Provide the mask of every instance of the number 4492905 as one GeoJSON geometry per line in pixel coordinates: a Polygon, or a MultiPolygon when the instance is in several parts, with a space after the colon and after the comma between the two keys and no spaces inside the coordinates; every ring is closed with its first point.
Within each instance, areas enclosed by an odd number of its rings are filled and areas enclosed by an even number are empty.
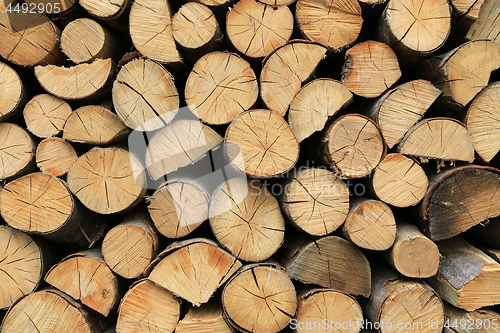
{"type": "Polygon", "coordinates": [[[21,4],[17,3],[14,7],[12,3],[7,6],[5,10],[9,13],[35,13],[56,14],[62,11],[61,10],[60,3],[37,3],[39,4],[31,3],[29,4],[25,3],[21,4]]]}

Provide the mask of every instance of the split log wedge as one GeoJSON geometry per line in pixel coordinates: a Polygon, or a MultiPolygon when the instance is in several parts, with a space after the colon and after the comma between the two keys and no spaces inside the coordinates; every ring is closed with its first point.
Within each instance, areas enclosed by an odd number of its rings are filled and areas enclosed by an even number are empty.
{"type": "Polygon", "coordinates": [[[223,311],[221,301],[220,299],[214,299],[198,307],[191,307],[182,320],[180,320],[176,327],[176,333],[210,333],[214,332],[223,333],[232,333],[235,331],[226,322],[223,317],[223,311]]]}

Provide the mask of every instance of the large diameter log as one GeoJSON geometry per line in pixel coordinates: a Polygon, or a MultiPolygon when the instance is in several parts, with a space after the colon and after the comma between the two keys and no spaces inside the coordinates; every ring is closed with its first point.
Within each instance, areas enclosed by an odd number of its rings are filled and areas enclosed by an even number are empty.
{"type": "Polygon", "coordinates": [[[43,14],[37,13],[33,14],[13,11],[9,12],[5,11],[0,12],[0,40],[2,40],[0,47],[0,56],[9,61],[17,65],[26,66],[31,66],[51,64],[57,64],[63,62],[63,56],[59,47],[60,30],[54,23],[43,14]]]}
{"type": "Polygon", "coordinates": [[[263,184],[256,180],[247,181],[241,178],[233,178],[220,186],[213,195],[210,205],[210,224],[214,234],[220,244],[238,258],[245,261],[256,262],[266,260],[275,253],[284,241],[285,223],[276,199],[263,184]]]}
{"type": "Polygon", "coordinates": [[[85,305],[103,315],[107,316],[111,310],[117,306],[120,299],[119,290],[119,283],[117,277],[113,273],[104,260],[99,247],[73,254],[65,258],[50,269],[45,277],[46,282],[69,295],[75,299],[79,300],[85,305]]]}
{"type": "Polygon", "coordinates": [[[233,275],[241,266],[241,262],[227,252],[218,247],[216,243],[207,239],[196,238],[185,241],[173,243],[162,252],[152,265],[156,264],[149,275],[148,279],[160,286],[169,290],[175,295],[181,297],[196,306],[208,302],[213,293],[233,275]]]}
{"type": "Polygon", "coordinates": [[[28,98],[22,81],[16,71],[6,64],[0,61],[0,91],[4,92],[0,96],[0,121],[3,121],[17,117],[23,108],[28,98]]]}
{"type": "Polygon", "coordinates": [[[146,177],[141,167],[135,158],[125,150],[119,148],[111,147],[109,148],[95,148],[80,157],[73,164],[69,170],[67,176],[68,186],[72,193],[89,209],[100,214],[108,214],[117,213],[133,207],[139,203],[145,195],[146,189],[146,177]]]}
{"type": "Polygon", "coordinates": [[[281,261],[286,270],[287,274],[292,278],[306,284],[315,284],[327,288],[331,288],[348,294],[357,295],[361,295],[367,297],[370,295],[370,282],[371,272],[369,263],[363,253],[354,245],[342,238],[335,236],[326,236],[314,241],[309,241],[305,239],[300,239],[284,243],[281,261]]]}
{"type": "Polygon", "coordinates": [[[177,298],[169,291],[146,279],[142,279],[134,283],[123,297],[118,308],[118,316],[116,328],[116,333],[149,332],[153,332],[158,333],[163,332],[168,333],[173,332],[179,319],[181,310],[181,301],[177,298]]]}
{"type": "Polygon", "coordinates": [[[258,178],[268,178],[277,176],[285,173],[291,169],[297,161],[299,156],[299,145],[290,127],[283,117],[276,113],[270,110],[260,109],[254,109],[240,114],[236,119],[232,121],[227,130],[224,138],[226,151],[229,158],[234,167],[239,170],[244,171],[247,175],[258,178]]]}
{"type": "Polygon", "coordinates": [[[479,308],[500,303],[500,264],[466,241],[459,237],[441,241],[437,243],[441,256],[440,263],[437,275],[428,279],[429,284],[437,291],[440,297],[455,306],[468,311],[473,311],[479,308]]]}
{"type": "Polygon", "coordinates": [[[250,66],[250,64],[235,53],[221,52],[212,52],[199,59],[195,64],[188,78],[185,89],[185,96],[186,102],[191,111],[196,115],[205,123],[214,125],[225,124],[229,123],[239,115],[252,107],[256,101],[258,96],[258,83],[254,72],[250,66]]]}
{"type": "Polygon", "coordinates": [[[321,60],[324,58],[327,48],[318,44],[298,41],[292,41],[274,51],[271,55],[265,58],[260,77],[261,98],[268,108],[283,116],[286,112],[292,100],[301,88],[303,82],[310,78],[321,60]]]}
{"type": "Polygon", "coordinates": [[[500,203],[497,188],[500,184],[500,171],[494,168],[470,165],[470,166],[456,167],[440,173],[430,179],[430,183],[426,194],[419,208],[422,219],[421,223],[425,234],[434,241],[450,238],[492,217],[500,215],[500,203]]]}
{"type": "MultiPolygon", "coordinates": [[[[500,35],[500,5],[497,1],[493,0],[484,0],[483,4],[480,7],[477,19],[473,25],[470,28],[465,39],[472,40],[489,39],[498,42],[500,35]]],[[[477,10],[477,6],[472,8],[477,10]]],[[[482,2],[481,0],[477,2],[482,2]]]]}
{"type": "Polygon", "coordinates": [[[488,308],[484,308],[469,312],[455,307],[447,303],[446,302],[444,307],[446,319],[443,331],[443,333],[496,333],[500,332],[500,327],[498,324],[500,320],[500,315],[496,312],[488,308]]]}
{"type": "Polygon", "coordinates": [[[1,200],[0,212],[4,220],[11,226],[22,231],[39,235],[54,241],[66,244],[76,248],[89,248],[103,235],[106,224],[104,218],[87,211],[71,194],[65,182],[52,175],[43,173],[31,173],[6,184],[2,192],[0,192],[1,200]]]}
{"type": "Polygon", "coordinates": [[[317,168],[305,168],[300,170],[287,180],[283,187],[282,193],[279,199],[284,214],[292,225],[302,231],[315,236],[322,236],[330,233],[337,229],[345,220],[349,209],[349,190],[346,184],[334,173],[328,170],[317,168]]]}
{"type": "Polygon", "coordinates": [[[36,144],[31,136],[24,129],[17,125],[3,122],[0,125],[0,180],[9,180],[18,177],[34,170],[35,166],[35,154],[36,144]]]}
{"type": "Polygon", "coordinates": [[[175,329],[176,333],[210,333],[214,332],[223,333],[230,333],[234,332],[234,329],[228,325],[223,317],[223,311],[221,301],[220,299],[214,299],[198,307],[191,307],[183,319],[179,321],[175,329]]]}
{"type": "Polygon", "coordinates": [[[63,139],[55,137],[52,137],[42,140],[39,144],[36,151],[36,162],[37,166],[42,172],[51,174],[57,177],[64,177],[73,163],[77,160],[78,156],[71,144],[63,139]]]}
{"type": "Polygon", "coordinates": [[[224,313],[229,323],[236,328],[244,332],[263,333],[271,333],[278,332],[286,327],[295,314],[297,299],[295,287],[290,279],[284,271],[279,265],[262,263],[244,266],[228,281],[222,292],[222,302],[224,313]]]}
{"type": "Polygon", "coordinates": [[[327,165],[331,165],[335,172],[342,178],[356,178],[363,177],[371,173],[377,166],[383,157],[386,151],[386,146],[380,130],[373,120],[365,116],[357,114],[347,114],[337,119],[327,126],[323,133],[323,137],[319,146],[319,152],[320,156],[327,165]]]}
{"type": "Polygon", "coordinates": [[[95,313],[62,292],[53,288],[49,288],[28,295],[17,302],[10,308],[5,317],[0,328],[1,331],[7,333],[32,332],[61,332],[84,333],[101,333],[105,326],[100,318],[95,313]]]}
{"type": "Polygon", "coordinates": [[[25,106],[23,112],[24,119],[28,130],[37,137],[46,138],[60,135],[68,118],[72,113],[72,108],[67,102],[57,97],[47,94],[41,94],[33,97],[25,106]]]}

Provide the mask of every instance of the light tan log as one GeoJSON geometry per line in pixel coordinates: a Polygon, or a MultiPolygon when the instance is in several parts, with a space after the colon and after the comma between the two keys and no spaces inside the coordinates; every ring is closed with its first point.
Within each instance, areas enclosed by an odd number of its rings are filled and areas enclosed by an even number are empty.
{"type": "Polygon", "coordinates": [[[456,35],[463,38],[468,32],[471,27],[477,20],[479,15],[480,9],[485,1],[483,0],[450,0],[450,3],[452,11],[452,25],[455,30],[456,35]]]}
{"type": "Polygon", "coordinates": [[[272,7],[256,0],[241,0],[227,13],[226,22],[226,32],[232,44],[238,51],[251,58],[262,58],[272,53],[273,51],[287,43],[291,36],[293,31],[293,15],[289,8],[285,6],[272,7]]]}
{"type": "Polygon", "coordinates": [[[264,185],[256,180],[247,180],[243,178],[233,178],[220,186],[214,193],[210,205],[210,225],[215,236],[221,245],[239,259],[251,262],[259,262],[267,259],[275,253],[284,241],[285,223],[276,199],[264,185]]]}
{"type": "Polygon", "coordinates": [[[295,318],[296,322],[290,322],[291,331],[295,333],[335,331],[335,327],[345,327],[341,331],[347,333],[358,333],[363,326],[364,320],[361,307],[353,296],[331,289],[314,288],[307,289],[299,293],[295,318]],[[347,328],[344,323],[348,323],[347,328]]]}
{"type": "Polygon", "coordinates": [[[111,59],[97,59],[89,64],[80,64],[69,68],[52,65],[42,66],[35,67],[35,75],[40,84],[46,91],[55,96],[63,99],[76,100],[80,100],[91,97],[95,99],[110,89],[113,76],[115,69],[111,59]]]}
{"type": "Polygon", "coordinates": [[[337,229],[344,221],[349,211],[349,190],[346,184],[334,173],[328,170],[317,168],[302,168],[292,175],[281,188],[280,201],[283,213],[287,217],[287,221],[300,230],[314,236],[322,236],[330,233],[337,229]]]}
{"type": "Polygon", "coordinates": [[[179,99],[177,90],[174,84],[174,78],[163,66],[151,60],[140,58],[131,61],[124,65],[119,72],[113,85],[112,94],[114,107],[118,115],[125,124],[130,128],[144,131],[149,131],[158,129],[171,122],[177,113],[179,106],[179,99]]]}
{"type": "Polygon", "coordinates": [[[459,237],[454,238],[437,242],[441,258],[437,275],[428,279],[429,284],[436,290],[440,297],[455,306],[468,311],[473,311],[479,308],[500,303],[500,285],[499,281],[500,273],[500,264],[466,241],[459,237]]]}
{"type": "Polygon", "coordinates": [[[475,95],[488,85],[491,72],[500,67],[500,44],[491,41],[483,40],[475,40],[461,45],[444,54],[434,56],[428,59],[424,60],[418,69],[419,73],[425,78],[431,80],[437,87],[444,92],[440,100],[445,103],[447,107],[453,110],[457,110],[463,107],[473,99],[475,95]]]}
{"type": "Polygon", "coordinates": [[[301,88],[303,82],[310,78],[321,60],[323,59],[326,54],[327,49],[321,45],[298,40],[290,42],[276,50],[268,57],[264,61],[260,78],[260,89],[261,98],[268,108],[284,116],[292,100],[301,88]]]}
{"type": "Polygon", "coordinates": [[[405,207],[414,206],[421,201],[426,193],[428,182],[428,178],[420,165],[416,161],[401,154],[394,153],[386,155],[376,168],[372,176],[369,180],[371,188],[376,196],[385,203],[398,207],[405,207]]]}
{"type": "Polygon", "coordinates": [[[254,109],[241,114],[234,120],[230,124],[226,132],[224,140],[227,154],[233,166],[251,176],[258,178],[268,178],[277,176],[285,173],[291,169],[298,160],[300,147],[291,129],[285,120],[278,114],[270,110],[260,109],[254,109]]]}
{"type": "Polygon", "coordinates": [[[28,99],[23,83],[16,71],[6,64],[0,61],[0,91],[4,92],[0,96],[0,121],[8,120],[17,117],[20,113],[28,99]]]}
{"type": "Polygon", "coordinates": [[[392,246],[396,238],[396,223],[391,208],[381,201],[365,198],[360,198],[352,201],[350,210],[340,231],[344,237],[360,248],[379,251],[386,250],[392,246]]]}
{"type": "Polygon", "coordinates": [[[392,86],[401,77],[401,72],[396,54],[387,44],[369,40],[355,45],[346,52],[344,64],[341,75],[341,82],[352,92],[357,95],[364,97],[371,98],[380,96],[383,92],[392,86]]]}
{"type": "Polygon", "coordinates": [[[262,263],[244,266],[228,281],[222,292],[222,303],[225,317],[230,324],[239,330],[246,332],[262,333],[266,332],[278,332],[287,326],[290,320],[294,316],[296,309],[297,297],[295,288],[292,282],[280,265],[262,263]]]}
{"type": "Polygon", "coordinates": [[[414,125],[401,140],[397,149],[399,153],[421,158],[422,162],[426,162],[430,159],[436,159],[444,161],[466,161],[470,163],[474,160],[474,149],[473,142],[467,130],[462,123],[452,118],[437,117],[423,120],[414,125]]]}
{"type": "Polygon", "coordinates": [[[116,328],[116,333],[139,332],[163,332],[168,333],[173,332],[179,319],[181,310],[181,300],[173,295],[171,292],[146,279],[142,279],[134,283],[122,299],[118,311],[118,318],[116,328]]]}
{"type": "Polygon", "coordinates": [[[37,137],[46,138],[60,135],[68,118],[72,113],[72,108],[67,102],[57,97],[47,94],[41,94],[33,97],[25,106],[23,112],[24,119],[28,130],[37,137]]]}
{"type": "MultiPolygon", "coordinates": [[[[476,22],[471,26],[467,34],[466,39],[471,40],[485,39],[489,39],[498,42],[500,37],[500,15],[499,17],[500,9],[500,5],[497,1],[493,0],[484,0],[484,1],[479,10],[476,22]]],[[[476,3],[476,7],[473,7],[474,11],[468,13],[473,15],[478,8],[476,3]]],[[[483,2],[479,0],[478,3],[483,2]]]]}
{"type": "Polygon", "coordinates": [[[378,98],[374,104],[370,107],[369,112],[370,116],[379,126],[386,142],[389,148],[394,147],[402,139],[406,132],[422,118],[427,110],[442,92],[428,81],[420,79],[401,84],[388,91],[378,98]]]}
{"type": "Polygon", "coordinates": [[[173,39],[171,16],[173,14],[168,2],[161,0],[139,0],[133,2],[130,11],[130,17],[129,21],[130,29],[130,35],[134,46],[142,55],[150,59],[175,67],[183,67],[183,60],[177,49],[174,38],[173,39]]]}
{"type": "Polygon", "coordinates": [[[0,180],[10,180],[25,174],[34,170],[35,166],[35,154],[36,144],[31,136],[22,128],[15,124],[1,122],[0,127],[0,180]]]}
{"type": "Polygon", "coordinates": [[[51,19],[63,17],[67,18],[78,14],[79,8],[78,3],[80,2],[77,0],[25,0],[24,2],[28,4],[30,12],[33,11],[40,12],[50,16],[51,19]]]}
{"type": "Polygon", "coordinates": [[[366,258],[359,248],[344,239],[337,236],[326,236],[314,241],[311,241],[305,238],[284,243],[281,261],[286,270],[287,274],[292,278],[306,284],[315,284],[327,288],[331,288],[348,294],[359,295],[366,297],[370,296],[370,277],[371,275],[370,266],[366,258]]]}
{"type": "Polygon", "coordinates": [[[146,190],[146,178],[144,173],[139,164],[134,157],[125,150],[119,148],[112,147],[108,148],[95,148],[80,157],[71,167],[68,172],[67,179],[69,188],[74,195],[89,209],[100,214],[110,214],[124,211],[135,206],[141,201],[145,194],[146,190]]]}
{"type": "Polygon", "coordinates": [[[57,289],[49,288],[28,295],[16,303],[10,308],[5,317],[0,328],[1,331],[7,333],[32,332],[61,332],[84,333],[99,333],[103,331],[105,326],[97,314],[57,289]]]}
{"type": "Polygon", "coordinates": [[[176,333],[210,333],[214,332],[225,333],[230,333],[234,332],[233,328],[227,324],[223,317],[223,311],[220,299],[213,299],[207,303],[203,304],[199,307],[191,307],[183,319],[179,321],[176,327],[176,333]]]}
{"type": "Polygon", "coordinates": [[[100,248],[95,248],[75,253],[65,258],[50,269],[45,278],[46,282],[69,295],[75,299],[80,301],[85,305],[103,315],[106,316],[117,306],[120,299],[119,290],[119,283],[117,278],[107,265],[102,256],[100,248]]]}
{"type": "Polygon", "coordinates": [[[61,48],[64,53],[72,61],[77,64],[91,62],[97,58],[105,59],[110,57],[116,61],[122,56],[120,43],[118,37],[95,21],[87,18],[81,18],[70,22],[63,30],[61,36],[61,48]]]}
{"type": "Polygon", "coordinates": [[[77,160],[78,156],[71,144],[63,139],[55,137],[53,137],[42,140],[39,144],[36,151],[36,165],[42,172],[51,174],[57,177],[65,177],[72,164],[77,160]]]}
{"type": "Polygon", "coordinates": [[[298,0],[296,7],[296,18],[300,29],[307,39],[321,44],[327,46],[330,51],[338,52],[354,44],[358,37],[363,23],[361,8],[357,0],[343,0],[335,2],[331,2],[323,0],[319,1],[307,0],[298,0]]]}
{"type": "Polygon", "coordinates": [[[57,64],[63,62],[63,56],[59,48],[59,40],[61,32],[57,26],[43,14],[31,14],[19,12],[10,12],[4,11],[0,13],[0,40],[2,40],[0,47],[0,56],[13,63],[22,66],[32,66],[50,64],[57,64]],[[27,34],[26,31],[32,32],[27,34]]]}
{"type": "Polygon", "coordinates": [[[222,52],[212,52],[199,59],[195,64],[188,78],[185,89],[185,94],[186,102],[191,111],[196,115],[205,123],[214,125],[225,124],[229,123],[233,120],[240,114],[251,108],[257,100],[259,90],[257,80],[254,72],[247,61],[243,60],[240,56],[234,53],[222,52]]]}
{"type": "Polygon", "coordinates": [[[288,116],[288,122],[298,141],[301,142],[315,132],[323,129],[329,117],[333,117],[339,110],[347,106],[353,102],[353,95],[349,90],[338,81],[331,79],[323,78],[319,78],[307,84],[295,95],[290,104],[288,116]]]}
{"type": "Polygon", "coordinates": [[[131,0],[108,0],[104,1],[100,0],[79,0],[79,4],[94,18],[115,29],[124,32],[128,32],[127,26],[130,7],[133,1],[131,0]]]}
{"type": "Polygon", "coordinates": [[[469,312],[455,307],[447,303],[446,302],[444,307],[446,319],[446,325],[444,326],[443,333],[453,333],[457,332],[462,333],[496,333],[500,332],[500,328],[498,324],[500,320],[500,315],[491,309],[485,308],[469,312]]]}
{"type": "Polygon", "coordinates": [[[133,213],[127,217],[117,225],[107,232],[103,240],[102,247],[102,252],[103,258],[113,272],[127,279],[132,279],[141,276],[158,253],[159,249],[159,241],[157,233],[149,216],[148,212],[144,209],[133,213]]]}
{"type": "Polygon", "coordinates": [[[465,120],[465,124],[473,143],[474,148],[478,155],[486,162],[490,162],[500,149],[500,145],[499,141],[500,135],[500,130],[498,126],[500,119],[500,83],[497,82],[490,85],[477,95],[473,100],[467,111],[465,120]]]}
{"type": "Polygon", "coordinates": [[[152,265],[156,264],[149,275],[148,279],[160,286],[169,290],[175,295],[180,297],[190,302],[195,306],[199,306],[203,303],[208,302],[213,293],[233,275],[241,266],[241,262],[227,252],[218,247],[216,243],[207,239],[199,238],[195,238],[188,240],[174,243],[167,247],[157,258],[152,265]]]}
{"type": "Polygon", "coordinates": [[[102,106],[96,105],[87,105],[79,108],[72,113],[68,118],[64,126],[63,135],[63,139],[67,140],[71,142],[93,145],[108,145],[126,139],[130,131],[124,123],[119,118],[116,114],[102,106]]]}
{"type": "Polygon", "coordinates": [[[146,153],[146,167],[149,174],[155,181],[174,171],[191,164],[199,160],[210,150],[221,142],[222,138],[219,134],[209,127],[196,120],[180,120],[166,126],[156,133],[150,141],[146,153]]]}
{"type": "Polygon", "coordinates": [[[357,178],[365,176],[369,174],[374,170],[385,154],[386,150],[386,146],[380,130],[373,120],[367,117],[359,114],[347,114],[335,120],[325,128],[321,142],[318,148],[321,159],[328,165],[331,165],[335,172],[342,178],[357,178]]]}

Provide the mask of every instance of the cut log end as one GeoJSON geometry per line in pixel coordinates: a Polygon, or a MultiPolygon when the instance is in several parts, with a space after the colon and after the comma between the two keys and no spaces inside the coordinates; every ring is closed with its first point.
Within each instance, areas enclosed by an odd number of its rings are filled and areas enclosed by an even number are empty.
{"type": "Polygon", "coordinates": [[[73,163],[77,160],[78,156],[71,144],[63,139],[54,137],[42,140],[38,146],[36,153],[36,162],[37,166],[42,172],[51,174],[57,177],[64,177],[73,163]]]}
{"type": "Polygon", "coordinates": [[[0,161],[2,161],[0,165],[0,180],[8,180],[22,175],[33,170],[35,166],[34,160],[35,154],[36,144],[27,132],[17,125],[9,123],[0,123],[0,161]]]}
{"type": "Polygon", "coordinates": [[[67,119],[71,114],[72,110],[69,104],[63,100],[49,94],[43,94],[33,97],[26,105],[23,112],[26,124],[29,131],[38,137],[45,138],[61,134],[67,119]]]}
{"type": "Polygon", "coordinates": [[[6,64],[0,62],[0,91],[3,91],[0,101],[0,121],[15,117],[22,107],[22,102],[26,98],[23,84],[17,72],[6,64]]]}
{"type": "MultiPolygon", "coordinates": [[[[499,12],[500,14],[500,7],[497,1],[493,0],[475,1],[471,11],[469,11],[468,15],[474,15],[478,7],[479,11],[476,22],[471,26],[467,34],[466,39],[471,40],[487,39],[499,42],[498,41],[500,36],[500,26],[498,23],[500,19],[499,12]]],[[[470,4],[470,0],[467,0],[459,3],[470,4]]],[[[458,9],[458,0],[450,1],[457,4],[455,5],[458,9]]]]}
{"type": "Polygon", "coordinates": [[[79,0],[79,4],[93,16],[97,18],[105,20],[109,20],[115,18],[125,11],[126,7],[130,4],[130,0],[118,0],[110,1],[88,0],[79,0]]]}
{"type": "Polygon", "coordinates": [[[191,307],[188,312],[182,320],[180,320],[175,329],[176,333],[210,333],[214,332],[223,333],[231,333],[235,331],[226,323],[223,317],[223,312],[220,299],[209,302],[198,307],[191,307]]]}

